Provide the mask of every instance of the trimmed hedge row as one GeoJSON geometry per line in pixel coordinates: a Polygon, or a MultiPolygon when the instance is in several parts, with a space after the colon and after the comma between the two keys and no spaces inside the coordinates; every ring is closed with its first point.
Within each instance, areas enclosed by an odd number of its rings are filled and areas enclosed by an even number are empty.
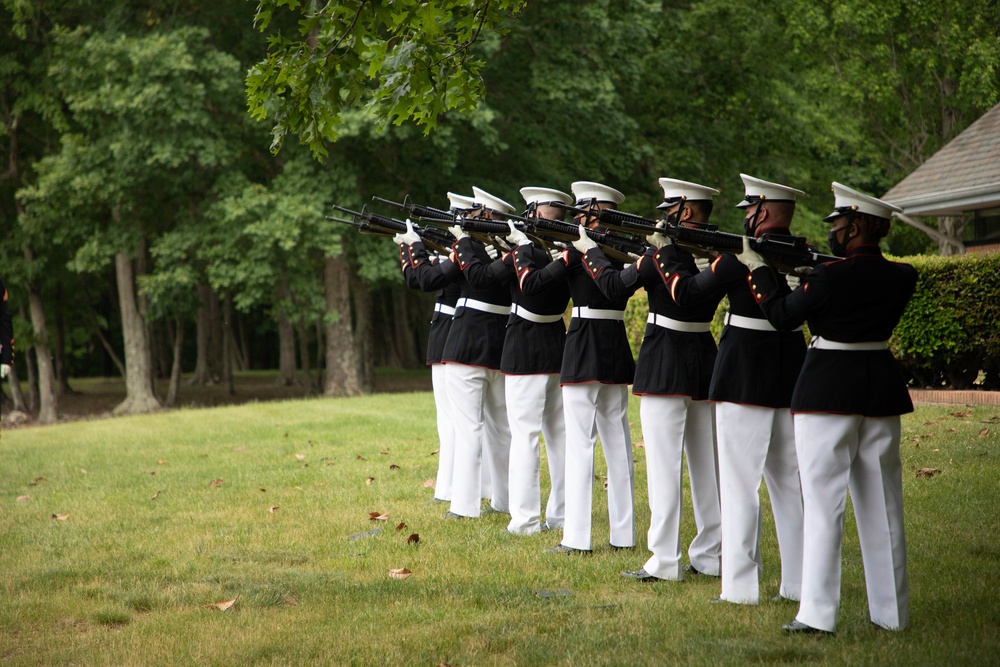
{"type": "MultiPolygon", "coordinates": [[[[973,254],[953,257],[917,256],[898,259],[914,266],[919,274],[916,291],[890,342],[890,347],[906,373],[913,387],[968,389],[974,387],[1000,391],[1000,254],[984,255],[973,254]]],[[[633,352],[637,357],[645,328],[648,309],[645,293],[640,291],[629,301],[625,322],[633,352]]],[[[716,313],[712,331],[717,340],[721,332],[723,316],[728,304],[725,299],[716,313]]]]}

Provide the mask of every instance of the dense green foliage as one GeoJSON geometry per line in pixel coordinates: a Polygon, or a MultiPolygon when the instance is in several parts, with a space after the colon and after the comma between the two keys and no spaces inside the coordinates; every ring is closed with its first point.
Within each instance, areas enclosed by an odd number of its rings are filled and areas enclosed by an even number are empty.
{"type": "MultiPolygon", "coordinates": [[[[558,540],[558,532],[518,538],[504,532],[508,516],[499,513],[468,521],[447,521],[425,484],[437,466],[433,397],[428,392],[333,400],[302,400],[5,430],[0,447],[4,473],[0,478],[0,642],[5,666],[69,664],[131,666],[176,665],[697,665],[798,664],[821,665],[989,665],[996,657],[996,483],[1000,470],[996,449],[997,408],[922,408],[903,418],[903,466],[911,628],[896,634],[870,625],[857,534],[849,502],[845,524],[842,608],[837,637],[831,641],[785,636],[778,629],[795,614],[795,604],[763,602],[759,607],[708,604],[719,592],[719,579],[688,576],[683,583],[638,584],[619,575],[645,561],[648,520],[645,449],[635,446],[637,549],[620,551],[607,548],[606,495],[598,478],[594,487],[595,553],[582,558],[542,552],[558,540]],[[414,574],[404,581],[389,579],[389,569],[406,567],[414,574]],[[387,512],[387,521],[370,521],[369,512],[387,512]],[[235,599],[228,612],[213,605],[235,599]],[[348,540],[376,528],[382,533],[348,540]]],[[[762,592],[776,594],[781,575],[773,522],[765,495],[762,505],[762,592]]],[[[695,532],[686,482],[682,534],[685,545],[695,532]]],[[[630,411],[635,441],[641,440],[635,396],[630,411]]],[[[605,474],[599,453],[595,473],[605,474]]],[[[543,461],[543,493],[549,488],[543,461]]]]}
{"type": "Polygon", "coordinates": [[[890,345],[916,386],[936,388],[943,386],[967,388],[976,381],[981,370],[986,372],[983,383],[990,390],[1000,387],[1000,300],[1000,254],[954,257],[929,257],[908,259],[919,271],[917,290],[895,332],[890,345]]]}

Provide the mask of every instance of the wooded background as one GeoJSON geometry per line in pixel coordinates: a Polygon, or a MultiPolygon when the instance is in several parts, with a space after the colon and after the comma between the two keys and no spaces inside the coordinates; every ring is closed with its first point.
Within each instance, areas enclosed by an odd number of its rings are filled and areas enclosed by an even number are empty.
{"type": "MultiPolygon", "coordinates": [[[[282,383],[305,382],[332,396],[370,391],[375,366],[420,367],[430,298],[403,288],[394,243],[356,234],[324,219],[333,203],[358,208],[375,195],[445,208],[447,190],[469,195],[474,184],[514,204],[524,184],[568,189],[573,180],[602,181],[626,193],[624,209],[650,216],[662,195],[656,180],[663,175],[719,187],[714,221],[739,232],[740,171],[804,189],[792,229],[824,248],[833,179],[879,196],[1000,100],[1000,4],[990,0],[918,1],[707,0],[690,2],[603,0],[284,3],[237,0],[156,2],[0,0],[0,147],[8,159],[0,177],[0,272],[9,288],[17,341],[16,372],[29,381],[30,395],[13,397],[45,422],[56,419],[59,393],[77,376],[122,374],[129,393],[118,412],[141,412],[178,401],[182,370],[196,382],[231,382],[233,369],[278,368],[282,383]],[[157,397],[152,378],[170,376],[170,392],[157,397]]],[[[896,255],[938,252],[924,234],[897,223],[885,248],[896,255]]]]}

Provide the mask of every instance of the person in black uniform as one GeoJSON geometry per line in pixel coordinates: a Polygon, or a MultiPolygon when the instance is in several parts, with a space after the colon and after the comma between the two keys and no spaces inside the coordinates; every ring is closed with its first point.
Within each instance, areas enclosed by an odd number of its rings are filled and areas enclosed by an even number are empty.
{"type": "MultiPolygon", "coordinates": [[[[722,254],[708,269],[694,275],[666,237],[656,256],[658,269],[676,303],[684,308],[715,299],[720,286],[730,299],[708,397],[716,403],[716,423],[719,461],[722,526],[722,580],[720,600],[742,604],[758,604],[762,564],[760,552],[761,514],[759,492],[762,473],[770,496],[781,557],[780,598],[798,600],[801,582],[802,535],[802,503],[792,421],[789,411],[791,394],[805,355],[805,341],[801,331],[779,332],[764,318],[747,282],[748,270],[734,255],[722,254]]],[[[736,206],[746,209],[744,224],[749,236],[788,235],[799,190],[742,174],[746,198],[736,206]]],[[[781,285],[782,292],[789,293],[788,285],[781,285]]]]}
{"type": "MultiPolygon", "coordinates": [[[[437,427],[439,438],[439,458],[434,490],[434,499],[441,502],[450,501],[454,466],[455,431],[446,387],[445,370],[441,358],[461,289],[461,272],[458,266],[448,258],[439,259],[428,254],[420,238],[408,222],[408,229],[406,233],[396,235],[393,240],[400,246],[400,262],[406,286],[426,292],[436,291],[436,299],[428,336],[426,363],[431,367],[433,392],[435,403],[437,427]]],[[[451,212],[457,213],[473,209],[473,198],[448,192],[451,212]]]]}
{"type": "MultiPolygon", "coordinates": [[[[574,248],[565,250],[560,261],[554,261],[538,270],[530,260],[528,246],[518,246],[516,250],[522,290],[526,295],[535,294],[555,281],[568,280],[573,301],[572,318],[568,329],[560,372],[566,429],[566,513],[562,541],[549,551],[562,553],[591,551],[594,448],[599,433],[608,467],[608,507],[610,523],[610,545],[615,548],[632,548],[635,543],[634,518],[634,474],[628,418],[628,387],[634,376],[635,366],[623,322],[629,294],[612,299],[605,296],[596,285],[581,252],[574,248]]],[[[594,211],[610,207],[614,208],[625,199],[621,192],[599,183],[581,181],[571,184],[577,206],[594,211]]],[[[582,225],[597,225],[596,216],[578,214],[575,219],[582,225]]]]}
{"type": "MultiPolygon", "coordinates": [[[[462,290],[442,356],[445,365],[448,393],[454,413],[457,434],[451,506],[446,518],[480,517],[480,506],[483,456],[489,469],[493,487],[492,511],[508,512],[508,479],[510,436],[504,396],[504,377],[499,371],[506,328],[511,306],[510,292],[506,286],[494,285],[482,288],[474,287],[463,273],[462,290]]],[[[458,224],[449,229],[456,238],[452,256],[462,269],[475,257],[488,264],[492,259],[484,245],[468,236],[458,224]]],[[[511,213],[513,206],[473,186],[475,210],[472,216],[489,219],[492,210],[511,213]]]]}
{"type": "MultiPolygon", "coordinates": [[[[519,255],[523,264],[529,256],[535,266],[543,267],[551,261],[549,253],[539,246],[532,245],[527,236],[509,224],[510,233],[506,239],[515,246],[526,246],[520,253],[511,252],[487,265],[474,255],[462,269],[471,286],[482,288],[499,283],[509,287],[513,303],[505,337],[500,369],[504,377],[506,405],[511,437],[509,472],[509,507],[511,518],[506,530],[514,534],[532,534],[543,530],[562,527],[565,513],[565,430],[559,374],[566,334],[563,318],[569,299],[569,287],[565,280],[552,282],[548,288],[532,295],[523,294],[519,277],[523,270],[516,261],[519,255]],[[544,434],[551,486],[546,509],[546,522],[541,523],[540,460],[540,434],[544,434]]],[[[567,194],[550,188],[524,187],[520,191],[527,205],[526,215],[561,220],[566,210],[553,206],[553,202],[571,204],[574,200],[567,194]]]]}
{"type": "Polygon", "coordinates": [[[845,259],[816,266],[792,294],[785,292],[760,256],[746,246],[740,258],[750,269],[754,294],[768,320],[778,329],[792,329],[807,321],[813,338],[791,400],[804,501],[804,547],[801,603],[795,621],[782,627],[786,632],[835,632],[840,604],[841,559],[846,493],[850,489],[860,540],[872,624],[895,631],[908,626],[908,592],[900,451],[900,415],[914,410],[904,379],[887,343],[914,291],[918,275],[910,265],[886,261],[878,245],[888,232],[891,214],[900,208],[834,182],[835,209],[825,220],[834,224],[829,236],[831,252],[845,259]]]}
{"type": "MultiPolygon", "coordinates": [[[[585,255],[588,265],[593,267],[594,280],[608,299],[633,292],[637,285],[645,288],[649,306],[647,325],[639,353],[632,393],[641,397],[640,412],[646,455],[649,501],[651,516],[647,544],[652,555],[639,570],[623,572],[624,576],[642,581],[683,580],[683,571],[719,576],[721,559],[721,522],[713,405],[707,399],[717,348],[709,329],[717,306],[726,292],[722,286],[693,306],[681,307],[674,302],[657,269],[652,246],[633,264],[618,271],[595,244],[581,233],[581,244],[589,247],[585,255]],[[682,450],[687,459],[697,534],[688,549],[690,564],[683,569],[680,537],[682,497],[682,450]]],[[[712,208],[712,199],[719,190],[676,179],[659,178],[665,200],[659,207],[665,216],[683,225],[694,227],[707,224],[712,208]]],[[[676,255],[691,273],[697,270],[693,255],[681,249],[676,255]]]]}

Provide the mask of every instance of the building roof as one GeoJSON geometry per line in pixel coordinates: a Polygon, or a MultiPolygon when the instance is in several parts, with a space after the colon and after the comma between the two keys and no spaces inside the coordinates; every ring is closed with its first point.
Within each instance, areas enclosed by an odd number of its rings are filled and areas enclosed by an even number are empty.
{"type": "Polygon", "coordinates": [[[1000,206],[1000,104],[998,104],[963,131],[884,195],[882,199],[902,207],[905,214],[920,216],[958,215],[964,212],[1000,206]]]}

